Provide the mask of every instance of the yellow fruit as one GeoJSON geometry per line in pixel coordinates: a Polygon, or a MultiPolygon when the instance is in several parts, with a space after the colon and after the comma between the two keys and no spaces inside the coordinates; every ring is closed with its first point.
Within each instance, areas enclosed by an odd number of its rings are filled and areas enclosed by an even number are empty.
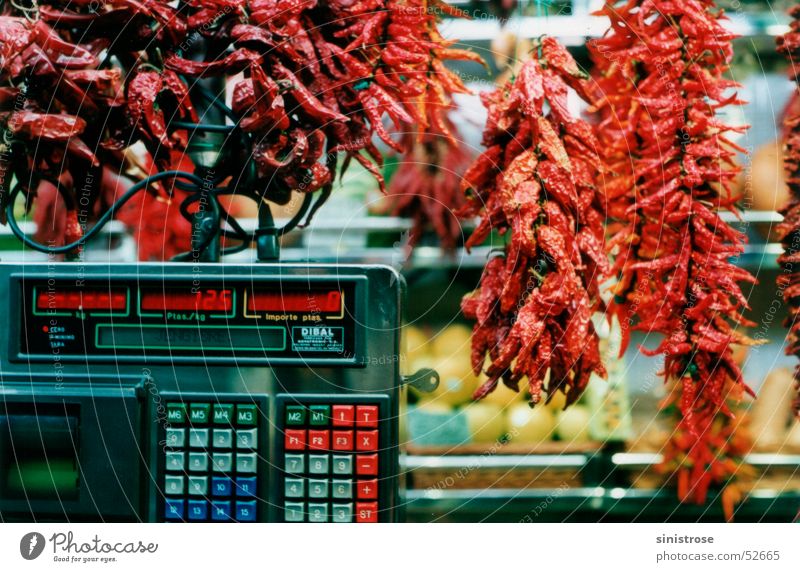
{"type": "Polygon", "coordinates": [[[433,401],[422,401],[415,406],[415,411],[419,411],[428,414],[449,414],[453,412],[453,409],[443,402],[433,401]]]}
{"type": "MultiPolygon", "coordinates": [[[[558,390],[554,395],[552,400],[546,406],[553,411],[559,411],[563,410],[566,403],[566,395],[558,390]]],[[[546,401],[546,396],[543,397],[544,401],[546,401]]]]}
{"type": "Polygon", "coordinates": [[[502,69],[511,63],[511,59],[515,53],[517,42],[517,38],[515,34],[506,30],[502,30],[491,40],[490,47],[495,64],[498,69],[502,69]]]}
{"type": "Polygon", "coordinates": [[[507,429],[511,441],[517,443],[539,443],[550,440],[555,426],[555,417],[552,411],[540,405],[531,409],[527,403],[519,403],[507,411],[507,429]]]}
{"type": "MultiPolygon", "coordinates": [[[[504,410],[522,402],[524,398],[525,393],[524,391],[516,392],[506,386],[500,381],[494,391],[492,392],[482,399],[483,402],[495,404],[499,406],[504,410]]],[[[482,375],[480,379],[480,383],[484,382],[486,377],[482,375]]]]}
{"type": "Polygon", "coordinates": [[[776,141],[764,145],[757,149],[752,158],[750,177],[752,181],[748,181],[748,194],[752,203],[750,207],[755,210],[774,211],[782,207],[788,199],[789,193],[785,178],[782,145],[776,141]]]}
{"type": "MultiPolygon", "coordinates": [[[[405,362],[410,366],[416,360],[424,357],[430,355],[430,346],[428,338],[422,330],[415,326],[405,326],[402,330],[402,347],[406,353],[406,357],[405,362]]],[[[409,369],[406,373],[413,373],[414,370],[409,369]]]]}
{"type": "Polygon", "coordinates": [[[487,403],[475,402],[464,406],[461,410],[462,414],[466,416],[467,422],[473,442],[478,443],[490,443],[498,441],[505,433],[505,416],[499,406],[487,403]]]}
{"type": "Polygon", "coordinates": [[[795,394],[795,383],[793,374],[790,369],[781,367],[772,370],[766,377],[750,410],[750,418],[749,431],[756,449],[762,451],[774,451],[783,441],[786,435],[787,427],[792,418],[792,401],[795,394]]]}
{"type": "Polygon", "coordinates": [[[589,440],[589,435],[590,411],[586,407],[578,405],[573,405],[566,410],[559,413],[557,417],[556,433],[561,440],[573,444],[585,442],[589,440]]]}
{"type": "Polygon", "coordinates": [[[453,356],[448,358],[434,360],[434,369],[438,372],[440,380],[439,386],[433,394],[434,398],[440,399],[454,407],[470,400],[479,382],[470,367],[469,362],[458,356],[453,356]]]}
{"type": "Polygon", "coordinates": [[[732,346],[733,355],[732,356],[735,363],[741,367],[743,366],[747,358],[749,351],[749,347],[741,344],[733,345],[732,346]]]}
{"type": "Polygon", "coordinates": [[[449,357],[460,356],[469,366],[471,353],[471,329],[465,325],[455,324],[447,327],[438,333],[431,341],[431,351],[438,359],[451,358],[449,357]]]}

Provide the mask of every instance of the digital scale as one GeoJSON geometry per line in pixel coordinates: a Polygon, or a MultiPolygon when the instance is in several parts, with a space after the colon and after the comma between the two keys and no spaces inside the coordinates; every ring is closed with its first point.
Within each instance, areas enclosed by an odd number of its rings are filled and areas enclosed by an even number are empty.
{"type": "Polygon", "coordinates": [[[368,265],[152,263],[104,264],[62,263],[0,264],[1,319],[0,340],[0,520],[230,522],[391,522],[402,518],[399,500],[399,419],[403,381],[399,372],[402,278],[390,267],[368,265]]]}

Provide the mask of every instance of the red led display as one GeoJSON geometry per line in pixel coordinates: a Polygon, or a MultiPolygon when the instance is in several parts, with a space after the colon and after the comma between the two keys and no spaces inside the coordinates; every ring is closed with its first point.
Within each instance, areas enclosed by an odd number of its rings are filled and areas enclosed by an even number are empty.
{"type": "Polygon", "coordinates": [[[323,313],[340,312],[342,307],[342,292],[337,291],[301,292],[251,292],[248,301],[248,311],[253,312],[288,312],[323,313]]]}
{"type": "Polygon", "coordinates": [[[36,306],[38,310],[47,311],[47,310],[58,311],[64,310],[71,311],[75,310],[94,311],[125,311],[127,307],[127,291],[123,289],[115,289],[107,290],[95,289],[59,288],[55,290],[44,289],[37,291],[36,306]]]}
{"type": "Polygon", "coordinates": [[[200,289],[195,292],[187,289],[172,289],[160,290],[142,290],[140,294],[141,311],[159,312],[174,311],[207,311],[223,313],[230,313],[232,309],[232,292],[229,288],[225,290],[211,289],[200,289]]]}

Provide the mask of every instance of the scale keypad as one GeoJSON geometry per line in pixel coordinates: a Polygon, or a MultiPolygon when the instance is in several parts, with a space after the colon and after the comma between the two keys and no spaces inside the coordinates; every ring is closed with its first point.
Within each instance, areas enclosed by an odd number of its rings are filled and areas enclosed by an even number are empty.
{"type": "Polygon", "coordinates": [[[164,502],[164,517],[166,521],[255,522],[257,518],[258,460],[259,423],[260,413],[255,403],[209,403],[198,400],[187,403],[171,401],[166,404],[168,427],[166,431],[166,444],[163,482],[164,502]]]}
{"type": "Polygon", "coordinates": [[[288,404],[284,406],[283,461],[283,517],[286,522],[310,522],[358,523],[377,522],[380,505],[379,483],[380,409],[376,404],[288,404]]]}

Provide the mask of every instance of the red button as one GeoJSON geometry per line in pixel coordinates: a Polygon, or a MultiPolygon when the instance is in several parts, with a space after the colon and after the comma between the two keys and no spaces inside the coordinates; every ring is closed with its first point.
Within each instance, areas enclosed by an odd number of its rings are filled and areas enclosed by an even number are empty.
{"type": "Polygon", "coordinates": [[[325,430],[309,430],[308,435],[308,448],[312,450],[325,450],[329,449],[330,437],[330,432],[325,430]]]}
{"type": "Polygon", "coordinates": [[[354,405],[334,405],[332,408],[332,414],[333,426],[340,427],[352,426],[354,422],[354,405]]]}
{"type": "Polygon", "coordinates": [[[285,450],[301,450],[305,449],[306,441],[306,430],[285,430],[285,450]]]}
{"type": "Polygon", "coordinates": [[[378,448],[378,433],[377,429],[372,431],[357,431],[356,436],[356,450],[361,451],[376,451],[378,448]]]}
{"type": "Polygon", "coordinates": [[[342,451],[349,451],[353,449],[353,431],[339,431],[333,430],[333,450],[342,451]]]}
{"type": "Polygon", "coordinates": [[[370,502],[362,503],[360,502],[356,504],[356,522],[361,523],[371,523],[378,522],[378,517],[377,513],[378,509],[378,502],[370,502]]]}
{"type": "Polygon", "coordinates": [[[357,481],[357,499],[378,499],[378,482],[375,478],[371,480],[363,480],[357,481]]]}
{"type": "Polygon", "coordinates": [[[356,474],[358,475],[373,476],[378,475],[378,454],[370,454],[368,455],[358,455],[356,458],[356,474]]]}
{"type": "Polygon", "coordinates": [[[356,425],[359,427],[367,427],[378,428],[378,406],[371,406],[358,406],[356,409],[356,425]]]}

